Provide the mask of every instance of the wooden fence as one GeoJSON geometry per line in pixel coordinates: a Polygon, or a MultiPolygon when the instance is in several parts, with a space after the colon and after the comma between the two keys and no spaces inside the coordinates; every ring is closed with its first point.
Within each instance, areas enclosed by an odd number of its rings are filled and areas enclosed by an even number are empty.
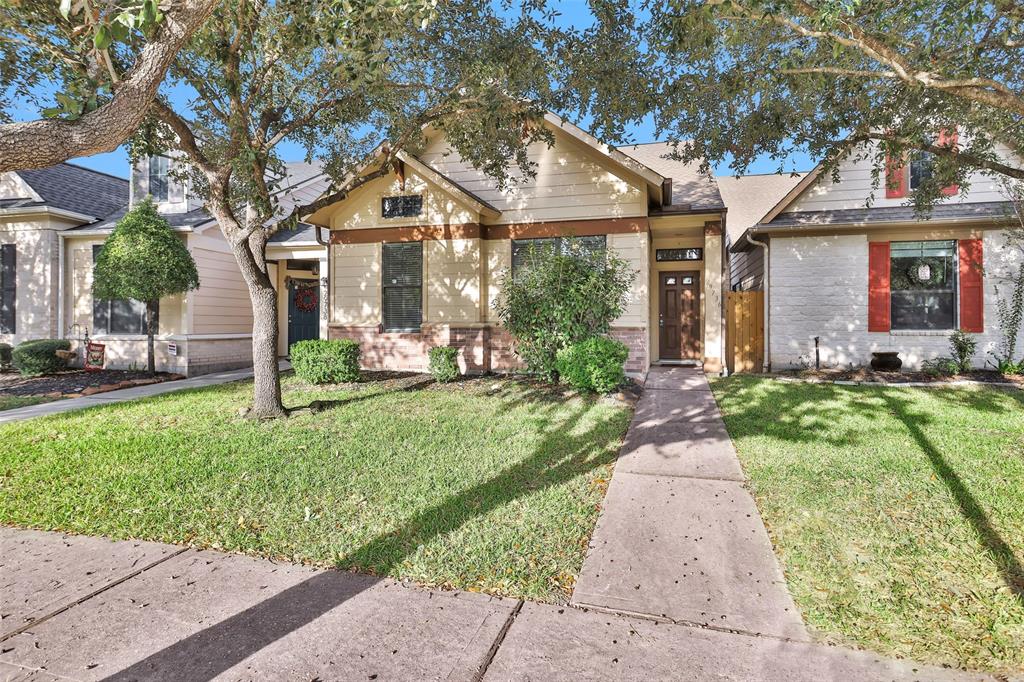
{"type": "Polygon", "coordinates": [[[726,302],[727,313],[726,360],[729,372],[761,372],[764,358],[764,291],[743,291],[741,292],[728,292],[726,302]]]}

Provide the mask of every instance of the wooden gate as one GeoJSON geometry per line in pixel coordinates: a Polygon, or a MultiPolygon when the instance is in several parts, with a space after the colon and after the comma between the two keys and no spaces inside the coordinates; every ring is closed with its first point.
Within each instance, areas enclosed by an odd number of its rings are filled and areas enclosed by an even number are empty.
{"type": "Polygon", "coordinates": [[[727,366],[730,372],[762,372],[764,356],[764,291],[743,291],[741,292],[728,292],[726,301],[727,313],[726,343],[727,347],[727,366]]]}

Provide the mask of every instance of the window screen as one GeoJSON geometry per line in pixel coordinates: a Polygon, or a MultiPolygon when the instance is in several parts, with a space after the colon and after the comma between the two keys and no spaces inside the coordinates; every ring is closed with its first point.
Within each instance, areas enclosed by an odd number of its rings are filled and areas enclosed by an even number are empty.
{"type": "Polygon", "coordinates": [[[408,217],[415,217],[420,215],[422,211],[423,197],[420,195],[402,195],[402,196],[382,197],[382,216],[385,218],[408,217]]]}
{"type": "Polygon", "coordinates": [[[169,184],[168,180],[169,160],[167,157],[159,156],[154,156],[149,158],[149,192],[155,202],[163,202],[168,201],[169,195],[169,184]]]}
{"type": "Polygon", "coordinates": [[[543,249],[548,248],[556,249],[559,253],[567,253],[570,244],[574,242],[593,254],[606,251],[606,235],[597,235],[595,236],[543,238],[516,240],[512,240],[512,266],[513,276],[523,267],[528,265],[531,255],[543,253],[543,249]]]}
{"type": "Polygon", "coordinates": [[[422,242],[404,242],[400,243],[383,244],[383,266],[382,270],[383,304],[383,320],[385,331],[419,331],[422,320],[422,242]]]}
{"type": "Polygon", "coordinates": [[[891,328],[909,330],[952,329],[956,328],[956,241],[924,241],[920,242],[892,242],[890,246],[891,270],[891,328]]]}
{"type": "MultiPolygon", "coordinates": [[[[140,301],[119,299],[115,300],[98,299],[93,298],[93,326],[94,334],[147,334],[146,315],[146,304],[140,301]]],[[[93,248],[93,260],[94,264],[102,247],[96,244],[93,248]]],[[[159,306],[157,305],[154,315],[154,323],[158,330],[159,323],[159,306]]]]}

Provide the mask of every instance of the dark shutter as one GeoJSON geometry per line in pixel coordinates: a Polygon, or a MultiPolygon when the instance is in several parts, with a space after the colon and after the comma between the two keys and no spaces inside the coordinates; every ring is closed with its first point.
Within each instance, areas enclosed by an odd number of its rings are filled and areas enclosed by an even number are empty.
{"type": "Polygon", "coordinates": [[[0,332],[10,334],[16,333],[16,244],[2,244],[0,248],[0,332]]]}
{"type": "Polygon", "coordinates": [[[383,244],[382,284],[383,288],[383,322],[386,331],[418,331],[422,322],[422,242],[406,242],[405,243],[383,244]]]}

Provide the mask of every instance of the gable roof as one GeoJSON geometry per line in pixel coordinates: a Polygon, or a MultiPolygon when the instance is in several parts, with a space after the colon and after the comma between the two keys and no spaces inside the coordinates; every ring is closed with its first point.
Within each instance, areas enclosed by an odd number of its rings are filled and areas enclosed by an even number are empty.
{"type": "Polygon", "coordinates": [[[720,176],[716,178],[719,190],[728,209],[727,228],[727,235],[730,242],[735,243],[747,229],[756,224],[809,174],[805,173],[790,174],[786,173],[773,173],[738,176],[720,176]]]}
{"type": "Polygon", "coordinates": [[[125,179],[69,163],[63,163],[41,169],[17,171],[16,174],[37,196],[3,200],[0,205],[5,208],[48,207],[82,215],[94,221],[104,218],[127,206],[129,198],[129,181],[125,179]]]}
{"type": "Polygon", "coordinates": [[[698,163],[684,163],[667,157],[674,151],[674,145],[669,142],[653,142],[620,147],[621,151],[656,172],[664,178],[672,180],[672,195],[670,199],[670,206],[688,206],[692,210],[720,210],[726,207],[715,178],[701,173],[698,163]]]}

